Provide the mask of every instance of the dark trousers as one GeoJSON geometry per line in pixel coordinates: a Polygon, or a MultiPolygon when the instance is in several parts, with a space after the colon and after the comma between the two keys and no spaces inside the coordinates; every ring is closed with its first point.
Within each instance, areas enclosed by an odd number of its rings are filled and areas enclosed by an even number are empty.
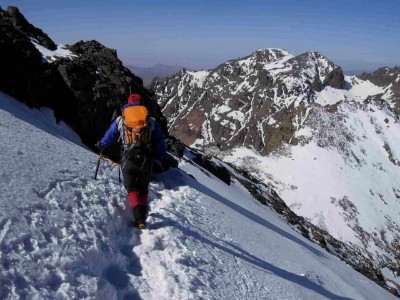
{"type": "Polygon", "coordinates": [[[148,187],[150,182],[152,169],[152,160],[143,155],[139,155],[139,156],[124,160],[123,161],[121,167],[124,180],[124,185],[128,193],[128,197],[131,207],[134,208],[139,205],[147,206],[148,202],[148,187]]]}

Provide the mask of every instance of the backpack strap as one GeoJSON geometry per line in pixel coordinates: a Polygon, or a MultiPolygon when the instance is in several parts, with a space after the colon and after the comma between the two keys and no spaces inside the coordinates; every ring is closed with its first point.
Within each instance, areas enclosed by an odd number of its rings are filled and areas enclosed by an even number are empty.
{"type": "Polygon", "coordinates": [[[118,116],[116,121],[118,130],[120,135],[118,141],[118,142],[121,141],[123,142],[123,121],[122,116],[118,116]]]}

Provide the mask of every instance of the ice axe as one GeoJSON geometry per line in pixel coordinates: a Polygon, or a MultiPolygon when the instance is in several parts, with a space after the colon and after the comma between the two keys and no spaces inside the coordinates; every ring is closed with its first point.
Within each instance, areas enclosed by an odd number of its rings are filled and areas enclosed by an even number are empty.
{"type": "Polygon", "coordinates": [[[102,160],[102,153],[103,149],[100,149],[99,157],[98,158],[96,167],[94,179],[97,180],[98,169],[99,169],[101,158],[102,160]]]}

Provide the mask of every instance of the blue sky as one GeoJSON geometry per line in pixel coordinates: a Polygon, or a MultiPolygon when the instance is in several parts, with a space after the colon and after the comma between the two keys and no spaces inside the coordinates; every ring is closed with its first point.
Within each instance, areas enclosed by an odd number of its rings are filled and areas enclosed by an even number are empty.
{"type": "Polygon", "coordinates": [[[183,66],[197,69],[214,67],[230,59],[245,56],[258,49],[272,47],[285,49],[294,55],[309,51],[319,51],[346,70],[359,69],[369,70],[384,66],[400,65],[400,0],[346,0],[325,1],[321,0],[243,1],[236,0],[226,1],[158,1],[110,0],[86,1],[82,0],[54,1],[31,0],[21,1],[0,1],[0,5],[4,10],[10,5],[17,6],[29,21],[46,32],[56,43],[71,44],[81,40],[97,40],[108,47],[116,49],[119,57],[126,65],[151,66],[158,63],[183,66]]]}

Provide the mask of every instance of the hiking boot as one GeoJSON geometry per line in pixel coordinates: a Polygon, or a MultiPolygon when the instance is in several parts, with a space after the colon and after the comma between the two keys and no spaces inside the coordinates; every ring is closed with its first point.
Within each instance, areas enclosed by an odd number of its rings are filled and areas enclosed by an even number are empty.
{"type": "Polygon", "coordinates": [[[139,205],[138,205],[132,209],[135,220],[135,226],[141,229],[144,229],[146,225],[147,206],[139,205]]]}
{"type": "Polygon", "coordinates": [[[145,221],[143,220],[139,220],[135,222],[135,227],[139,228],[140,229],[145,229],[146,225],[145,221]]]}

